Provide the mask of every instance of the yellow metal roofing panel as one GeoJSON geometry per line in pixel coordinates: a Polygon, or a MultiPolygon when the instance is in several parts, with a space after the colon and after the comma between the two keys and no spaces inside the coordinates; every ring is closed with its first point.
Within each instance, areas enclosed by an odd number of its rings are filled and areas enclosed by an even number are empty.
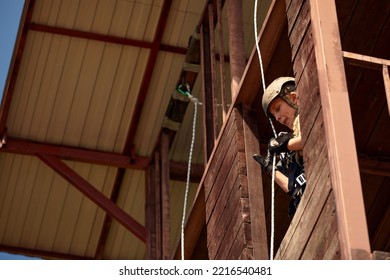
{"type": "MultiPolygon", "coordinates": [[[[73,0],[69,1],[51,0],[36,0],[31,22],[34,27],[58,28],[65,32],[60,34],[47,30],[29,28],[7,120],[8,136],[32,141],[121,154],[123,152],[139,94],[146,94],[143,107],[135,134],[134,150],[137,155],[152,156],[162,126],[169,101],[180,78],[185,55],[169,51],[159,51],[152,71],[146,73],[152,44],[157,35],[162,35],[162,45],[185,48],[198,23],[206,1],[190,0],[173,0],[164,31],[157,28],[164,1],[142,0],[73,0]],[[113,36],[140,41],[143,48],[93,39],[96,34],[113,36]],[[150,76],[147,92],[141,92],[142,80],[150,76]],[[66,34],[69,30],[84,32],[82,37],[66,34]]],[[[0,244],[45,252],[62,253],[66,255],[95,258],[98,247],[103,246],[103,258],[114,259],[144,259],[146,245],[113,219],[105,243],[100,243],[106,213],[84,196],[72,185],[36,157],[11,154],[0,153],[0,229],[0,244]]],[[[145,171],[127,170],[119,188],[118,205],[133,218],[143,225],[145,217],[145,171]]],[[[65,161],[73,170],[109,198],[118,174],[118,168],[71,161],[65,161]]],[[[187,162],[192,132],[193,104],[189,103],[182,123],[170,150],[170,160],[187,162]]],[[[171,244],[173,249],[179,237],[181,222],[185,182],[171,181],[171,244]]],[[[193,158],[192,163],[203,164],[203,148],[202,109],[199,105],[193,158]]],[[[245,29],[251,29],[252,1],[244,1],[245,29]]],[[[191,92],[201,100],[201,73],[191,92]]],[[[191,184],[189,209],[196,192],[197,184],[191,184]]],[[[227,52],[226,10],[224,20],[225,52],[227,52]]],[[[228,67],[226,63],[226,83],[228,95],[230,90],[228,67]]],[[[255,39],[245,37],[250,42],[255,39]]]]}

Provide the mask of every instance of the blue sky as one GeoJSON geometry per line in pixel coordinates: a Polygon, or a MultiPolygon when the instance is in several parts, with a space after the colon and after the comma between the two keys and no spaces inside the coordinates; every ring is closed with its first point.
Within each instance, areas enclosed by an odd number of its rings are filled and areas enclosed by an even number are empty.
{"type": "MultiPolygon", "coordinates": [[[[10,62],[13,52],[16,37],[19,25],[21,13],[24,5],[24,0],[0,0],[0,90],[0,101],[4,91],[5,80],[6,82],[10,62]]],[[[29,258],[24,256],[18,255],[13,255],[0,252],[0,260],[29,259],[29,258]]]]}

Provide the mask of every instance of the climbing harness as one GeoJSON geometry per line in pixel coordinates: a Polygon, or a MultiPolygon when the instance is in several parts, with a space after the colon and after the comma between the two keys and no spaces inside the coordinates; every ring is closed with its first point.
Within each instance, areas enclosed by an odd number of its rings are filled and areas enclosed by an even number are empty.
{"type": "MultiPolygon", "coordinates": [[[[274,211],[275,189],[275,171],[276,159],[276,155],[273,155],[272,166],[272,172],[271,195],[271,231],[270,254],[270,260],[273,260],[274,242],[274,211]]],[[[261,74],[263,89],[263,94],[266,90],[264,73],[264,69],[259,45],[257,27],[257,0],[255,0],[254,15],[254,28],[256,47],[259,60],[261,74]]],[[[268,118],[275,137],[276,139],[277,135],[277,134],[274,126],[272,122],[271,118],[268,118]]]]}
{"type": "Polygon", "coordinates": [[[191,95],[190,91],[190,87],[188,83],[184,84],[182,84],[178,86],[177,91],[183,95],[188,97],[194,104],[193,126],[192,127],[192,137],[190,147],[187,172],[186,185],[184,199],[183,212],[182,216],[181,231],[181,259],[184,260],[184,230],[185,226],[186,212],[188,196],[190,179],[191,165],[193,149],[195,138],[196,123],[197,113],[197,106],[202,105],[201,101],[200,103],[197,98],[191,95]],[[185,89],[183,89],[183,86],[185,86],[185,89]]]}

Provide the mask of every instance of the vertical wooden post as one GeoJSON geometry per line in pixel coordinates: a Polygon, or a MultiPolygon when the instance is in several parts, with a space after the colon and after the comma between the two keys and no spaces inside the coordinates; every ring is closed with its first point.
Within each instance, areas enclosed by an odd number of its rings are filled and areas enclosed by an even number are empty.
{"type": "Polygon", "coordinates": [[[160,176],[161,178],[160,158],[160,154],[157,150],[154,156],[154,162],[155,166],[154,170],[155,190],[155,202],[156,204],[155,209],[155,213],[156,221],[155,219],[156,227],[156,259],[162,259],[162,222],[161,215],[162,217],[161,210],[161,181],[160,176]]]}
{"type": "Polygon", "coordinates": [[[211,76],[212,96],[213,118],[213,122],[212,124],[214,132],[215,137],[214,138],[214,146],[218,135],[218,118],[217,103],[218,103],[215,91],[216,72],[215,59],[215,37],[214,28],[215,30],[214,21],[214,17],[213,4],[209,2],[208,7],[208,21],[209,25],[210,45],[210,58],[211,76]]]}
{"type": "Polygon", "coordinates": [[[324,120],[331,177],[336,203],[338,222],[338,229],[341,253],[343,259],[369,259],[371,254],[365,211],[354,136],[343,61],[335,1],[310,0],[310,8],[315,52],[324,120]]]}
{"type": "Polygon", "coordinates": [[[245,69],[246,63],[243,26],[242,11],[242,0],[228,0],[227,7],[228,24],[229,38],[229,54],[230,62],[231,84],[231,91],[232,101],[238,95],[240,81],[245,69]]]}
{"type": "Polygon", "coordinates": [[[218,36],[218,41],[219,63],[220,82],[221,92],[222,114],[222,119],[224,124],[226,122],[227,114],[227,106],[226,95],[225,82],[226,80],[224,68],[224,56],[223,35],[222,13],[222,5],[221,0],[217,0],[217,14],[218,36]]]}
{"type": "Polygon", "coordinates": [[[214,89],[211,70],[210,51],[210,31],[208,27],[202,24],[200,28],[201,48],[201,59],[202,81],[203,107],[203,120],[204,142],[204,157],[206,164],[213,150],[214,146],[214,142],[216,138],[216,132],[214,129],[213,121],[214,119],[214,108],[213,104],[214,100],[214,89]]]}
{"type": "Polygon", "coordinates": [[[146,186],[146,193],[145,198],[146,196],[145,211],[146,215],[145,226],[147,232],[146,247],[146,255],[145,259],[150,260],[157,259],[157,248],[156,243],[157,237],[156,208],[156,190],[158,189],[156,185],[156,179],[155,165],[153,164],[147,168],[145,176],[146,186]]]}
{"type": "Polygon", "coordinates": [[[388,109],[390,115],[390,81],[388,67],[387,65],[383,65],[382,73],[383,75],[384,83],[386,94],[388,109]]]}
{"type": "Polygon", "coordinates": [[[260,166],[255,161],[253,158],[254,153],[260,154],[256,117],[253,111],[243,108],[243,125],[246,163],[250,210],[251,222],[251,229],[253,249],[253,259],[269,259],[267,237],[266,219],[265,214],[264,198],[262,180],[262,174],[260,166]]]}
{"type": "Polygon", "coordinates": [[[170,244],[170,233],[171,235],[170,226],[170,196],[169,159],[169,134],[162,132],[160,142],[161,164],[161,194],[162,210],[162,247],[163,259],[170,259],[171,255],[170,244]]]}

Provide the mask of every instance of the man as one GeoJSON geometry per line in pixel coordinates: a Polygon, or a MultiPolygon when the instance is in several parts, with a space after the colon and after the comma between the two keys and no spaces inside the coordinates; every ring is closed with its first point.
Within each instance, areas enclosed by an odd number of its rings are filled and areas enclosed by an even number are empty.
{"type": "Polygon", "coordinates": [[[272,159],[275,154],[280,159],[275,169],[275,182],[291,197],[289,205],[288,215],[291,216],[295,213],[306,185],[306,181],[304,175],[302,152],[303,147],[300,132],[298,110],[298,98],[296,92],[295,79],[290,77],[280,77],[275,80],[269,85],[264,93],[262,101],[262,106],[265,113],[269,118],[276,120],[290,129],[290,132],[281,132],[277,137],[270,140],[268,146],[268,154],[266,158],[256,154],[254,155],[254,159],[261,165],[263,170],[271,177],[272,172],[272,159]]]}

